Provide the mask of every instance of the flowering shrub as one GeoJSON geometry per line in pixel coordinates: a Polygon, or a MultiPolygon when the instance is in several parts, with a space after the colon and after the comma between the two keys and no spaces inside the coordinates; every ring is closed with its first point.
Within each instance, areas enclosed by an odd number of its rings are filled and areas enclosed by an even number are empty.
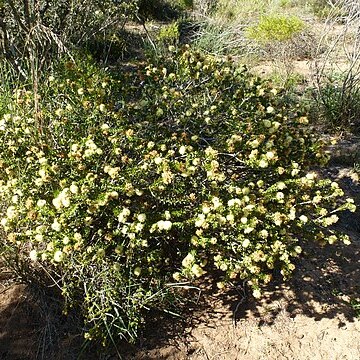
{"type": "Polygon", "coordinates": [[[343,192],[336,183],[318,178],[310,167],[327,162],[321,144],[310,131],[307,118],[298,112],[295,106],[282,101],[281,91],[250,75],[243,66],[201,55],[186,47],[180,52],[133,71],[124,72],[117,80],[86,66],[82,70],[68,62],[64,80],[55,74],[49,78],[40,114],[44,125],[40,130],[28,114],[31,92],[17,91],[11,107],[12,111],[2,114],[0,122],[0,194],[2,203],[1,224],[4,234],[2,248],[15,252],[18,260],[30,262],[34,269],[45,269],[59,284],[68,307],[75,306],[81,309],[85,320],[88,338],[120,336],[130,339],[135,336],[144,309],[161,304],[168,281],[197,278],[216,269],[223,271],[224,281],[217,284],[221,289],[227,280],[246,279],[258,298],[261,294],[261,285],[269,282],[275,268],[287,278],[294,269],[293,259],[301,253],[300,238],[321,243],[349,240],[327,228],[338,220],[336,211],[355,208],[352,199],[343,199],[343,192]]]}

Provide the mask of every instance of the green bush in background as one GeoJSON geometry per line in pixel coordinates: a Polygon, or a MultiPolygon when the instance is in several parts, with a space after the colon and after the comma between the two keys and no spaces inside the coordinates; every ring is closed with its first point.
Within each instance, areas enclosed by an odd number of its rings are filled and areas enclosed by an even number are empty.
{"type": "Polygon", "coordinates": [[[299,239],[331,244],[340,238],[347,244],[347,237],[335,234],[329,227],[338,220],[337,211],[356,208],[351,199],[344,199],[343,192],[335,182],[319,178],[310,168],[327,162],[321,144],[310,130],[307,118],[291,103],[284,102],[280,91],[263,81],[250,75],[244,67],[195,52],[186,47],[176,54],[171,47],[169,57],[122,72],[119,79],[87,62],[67,62],[49,77],[41,89],[37,118],[32,115],[33,92],[20,88],[14,92],[12,102],[1,108],[0,133],[0,185],[2,241],[1,252],[8,262],[23,263],[34,273],[43,274],[35,280],[46,285],[55,281],[61,289],[66,311],[72,307],[80,310],[84,319],[87,339],[134,339],[147,309],[154,307],[163,308],[167,294],[174,296],[177,283],[219,271],[224,275],[217,287],[223,288],[227,282],[247,281],[256,297],[261,297],[261,286],[271,281],[272,275],[278,271],[287,278],[295,268],[293,260],[302,252],[299,239]]]}
{"type": "Polygon", "coordinates": [[[297,34],[304,30],[305,26],[304,22],[296,16],[274,15],[263,15],[259,21],[257,25],[251,26],[247,29],[247,36],[251,39],[253,39],[261,43],[270,43],[276,41],[282,42],[283,41],[289,40],[297,34]]]}

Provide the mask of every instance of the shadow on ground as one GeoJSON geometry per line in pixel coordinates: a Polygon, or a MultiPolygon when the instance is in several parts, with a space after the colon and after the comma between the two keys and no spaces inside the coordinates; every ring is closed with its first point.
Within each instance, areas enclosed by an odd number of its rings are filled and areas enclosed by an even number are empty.
{"type": "MultiPolygon", "coordinates": [[[[264,297],[259,301],[255,301],[246,287],[239,286],[224,294],[217,293],[214,283],[203,289],[201,299],[195,308],[190,308],[181,320],[167,317],[153,318],[144,334],[142,341],[130,351],[127,352],[126,359],[185,359],[191,356],[195,350],[193,346],[199,342],[199,337],[194,338],[192,330],[201,328],[201,332],[206,333],[222,331],[226,328],[217,325],[225,320],[241,327],[249,319],[256,323],[259,328],[272,325],[286,313],[286,319],[294,319],[298,314],[319,323],[324,319],[333,319],[325,324],[336,328],[330,330],[336,333],[336,329],[347,329],[347,323],[354,323],[359,316],[359,310],[352,307],[352,301],[360,302],[360,209],[355,213],[345,212],[340,216],[340,220],[335,229],[350,235],[352,242],[349,246],[341,243],[321,247],[314,243],[301,244],[304,250],[303,256],[297,261],[296,269],[291,279],[285,282],[279,277],[274,279],[273,283],[265,289],[264,297]],[[208,328],[213,325],[213,329],[208,328]]],[[[338,181],[347,195],[354,198],[356,203],[360,205],[360,186],[352,180],[350,176],[343,176],[343,167],[332,167],[326,171],[326,176],[338,181]]],[[[193,357],[197,359],[206,359],[206,354],[201,357],[193,357]]]]}
{"type": "MultiPolygon", "coordinates": [[[[58,298],[52,296],[44,293],[38,288],[33,288],[28,285],[20,284],[10,278],[10,273],[3,277],[4,271],[0,273],[0,359],[3,360],[65,360],[73,360],[77,359],[80,352],[83,341],[82,337],[73,331],[79,329],[79,324],[74,323],[79,320],[71,316],[66,318],[61,312],[61,305],[58,298]]],[[[87,360],[96,360],[100,358],[92,357],[88,355],[87,360]]]]}

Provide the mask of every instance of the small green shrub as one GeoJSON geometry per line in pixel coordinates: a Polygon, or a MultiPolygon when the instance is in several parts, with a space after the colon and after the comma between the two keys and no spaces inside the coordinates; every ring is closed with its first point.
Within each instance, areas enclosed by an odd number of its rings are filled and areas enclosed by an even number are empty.
{"type": "Polygon", "coordinates": [[[5,254],[45,275],[40,279],[46,284],[55,281],[60,288],[66,304],[65,311],[72,307],[80,309],[85,321],[86,339],[135,338],[145,310],[154,307],[163,308],[167,293],[174,294],[171,284],[221,270],[224,279],[217,286],[222,289],[226,282],[247,281],[256,297],[261,296],[261,286],[270,281],[275,270],[287,278],[295,268],[293,261],[302,251],[298,240],[332,243],[340,238],[347,244],[347,238],[327,228],[338,220],[336,212],[345,209],[356,210],[352,200],[343,198],[344,193],[334,181],[318,178],[311,168],[325,162],[322,145],[310,131],[307,118],[292,104],[282,100],[282,93],[267,83],[250,75],[244,67],[185,49],[140,68],[122,72],[117,80],[92,65],[67,63],[63,70],[50,76],[43,86],[40,112],[42,128],[31,116],[32,93],[18,89],[9,107],[0,114],[0,186],[2,239],[1,250],[5,254]]]}
{"type": "Polygon", "coordinates": [[[178,45],[180,33],[179,32],[179,28],[178,23],[171,23],[173,24],[166,25],[162,27],[161,28],[157,37],[157,39],[161,44],[167,48],[170,46],[174,46],[178,45]]]}
{"type": "Polygon", "coordinates": [[[145,41],[145,45],[144,50],[146,57],[149,61],[157,61],[158,57],[166,56],[169,52],[169,47],[174,48],[178,48],[180,44],[181,30],[181,21],[176,21],[174,22],[162,25],[158,31],[154,34],[153,39],[149,38],[145,41]]]}
{"type": "Polygon", "coordinates": [[[247,35],[250,39],[254,39],[260,43],[267,43],[277,41],[281,42],[284,41],[289,40],[297,34],[304,30],[305,26],[304,22],[296,16],[272,15],[266,15],[261,17],[257,25],[251,26],[247,30],[247,35]]]}

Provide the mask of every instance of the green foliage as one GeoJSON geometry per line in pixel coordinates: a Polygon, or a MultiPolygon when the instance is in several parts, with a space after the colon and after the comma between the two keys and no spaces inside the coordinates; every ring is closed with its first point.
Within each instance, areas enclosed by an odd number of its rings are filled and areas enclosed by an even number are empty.
{"type": "Polygon", "coordinates": [[[246,18],[252,18],[254,15],[263,14],[271,4],[267,1],[261,0],[254,0],[250,1],[244,0],[219,0],[215,1],[210,1],[209,7],[213,16],[218,18],[220,17],[229,21],[232,21],[238,19],[246,20],[246,18]]]}
{"type": "Polygon", "coordinates": [[[360,318],[360,301],[355,299],[352,299],[350,303],[353,310],[354,310],[356,318],[360,318]]]}
{"type": "Polygon", "coordinates": [[[245,279],[252,288],[255,297],[261,296],[261,285],[269,282],[275,270],[287,278],[295,268],[293,260],[302,252],[298,239],[323,243],[349,239],[327,228],[338,220],[336,211],[355,208],[352,199],[343,199],[343,192],[335,182],[319,178],[309,169],[326,161],[321,145],[310,131],[307,118],[292,104],[283,101],[281,91],[250,75],[245,67],[199,54],[186,47],[179,52],[150,64],[121,73],[117,80],[87,62],[75,64],[69,61],[43,83],[38,122],[31,116],[32,92],[18,88],[8,109],[2,108],[0,124],[0,181],[2,252],[44,274],[42,282],[56,281],[61,288],[67,311],[71,306],[80,309],[85,321],[86,338],[134,338],[145,310],[151,307],[163,307],[166,294],[174,294],[171,284],[221,270],[224,280],[217,285],[222,288],[226,281],[234,282],[245,279]]]}
{"type": "Polygon", "coordinates": [[[285,8],[292,5],[292,0],[280,0],[279,6],[283,8],[285,8]]]}
{"type": "Polygon", "coordinates": [[[358,176],[360,175],[360,163],[356,162],[353,164],[353,169],[358,176]]]}
{"type": "Polygon", "coordinates": [[[332,129],[350,129],[357,132],[359,127],[360,111],[360,87],[358,74],[351,71],[346,74],[333,74],[325,80],[319,87],[317,97],[317,101],[319,108],[320,115],[325,123],[332,129]]]}
{"type": "Polygon", "coordinates": [[[167,24],[162,25],[158,31],[154,35],[153,39],[148,39],[145,43],[145,50],[146,58],[150,61],[158,62],[158,58],[165,56],[169,54],[169,48],[178,48],[180,44],[182,32],[182,21],[175,21],[167,24]]]}
{"type": "Polygon", "coordinates": [[[167,49],[170,46],[174,46],[178,45],[180,33],[179,32],[179,27],[177,22],[166,25],[162,27],[161,28],[157,37],[158,43],[159,41],[163,47],[164,45],[167,49]]]}
{"type": "Polygon", "coordinates": [[[0,62],[0,76],[1,80],[0,85],[0,114],[2,114],[7,111],[7,108],[12,96],[12,91],[15,85],[16,81],[16,75],[14,72],[14,70],[10,64],[5,61],[1,61],[3,62],[0,62]]]}
{"type": "Polygon", "coordinates": [[[322,19],[326,19],[332,12],[334,8],[334,5],[331,6],[328,0],[312,0],[310,3],[311,8],[313,13],[318,17],[322,19]]]}
{"type": "Polygon", "coordinates": [[[247,29],[247,36],[251,39],[253,39],[261,43],[270,43],[276,41],[282,42],[283,41],[289,40],[295,35],[300,33],[305,28],[305,24],[302,20],[295,16],[273,15],[266,15],[261,17],[257,25],[251,26],[247,29]]]}
{"type": "Polygon", "coordinates": [[[192,7],[192,0],[174,0],[170,1],[166,0],[138,0],[139,10],[139,14],[142,19],[153,19],[161,21],[171,20],[178,19],[186,9],[192,7]]]}
{"type": "Polygon", "coordinates": [[[180,4],[181,3],[185,8],[192,8],[194,5],[194,0],[181,0],[180,4]]]}

